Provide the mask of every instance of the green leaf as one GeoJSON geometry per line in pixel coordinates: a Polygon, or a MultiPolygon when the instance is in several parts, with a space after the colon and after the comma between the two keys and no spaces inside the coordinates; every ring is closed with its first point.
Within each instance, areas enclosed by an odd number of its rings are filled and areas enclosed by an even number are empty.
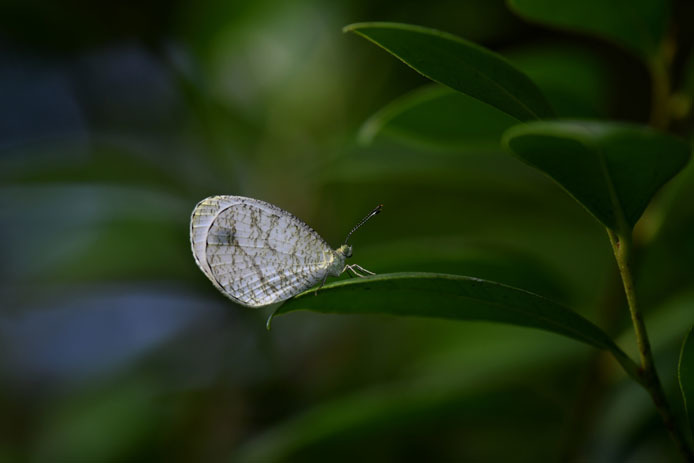
{"type": "Polygon", "coordinates": [[[382,23],[354,23],[344,28],[345,32],[351,31],[375,43],[426,77],[491,105],[522,121],[551,117],[553,112],[543,94],[531,80],[502,57],[482,47],[447,33],[418,26],[394,23],[382,23]]]}
{"type": "Polygon", "coordinates": [[[503,143],[523,161],[547,174],[556,181],[592,214],[607,227],[616,230],[634,226],[657,190],[684,167],[690,158],[691,147],[683,140],[642,126],[619,123],[580,121],[551,121],[521,124],[511,128],[505,133],[503,143]]]}
{"type": "Polygon", "coordinates": [[[652,57],[657,54],[664,35],[669,17],[669,2],[661,0],[634,0],[629,2],[597,0],[567,0],[558,2],[553,0],[509,0],[509,7],[523,18],[550,26],[600,37],[621,46],[642,57],[652,57]]]}
{"type": "Polygon", "coordinates": [[[453,148],[496,148],[504,131],[518,121],[478,100],[440,85],[428,85],[415,90],[391,102],[368,119],[361,128],[359,135],[360,143],[370,144],[380,133],[413,144],[428,147],[453,148]]]}
{"type": "MultiPolygon", "coordinates": [[[[476,99],[444,86],[434,84],[418,88],[392,101],[370,117],[363,125],[359,134],[359,141],[367,146],[381,137],[386,137],[411,146],[440,149],[470,150],[497,149],[502,132],[517,122],[512,117],[476,99]]],[[[609,76],[605,64],[593,53],[584,48],[551,45],[528,47],[514,51],[508,55],[513,63],[533,80],[547,97],[560,116],[573,117],[601,117],[607,115],[608,83],[609,76]]]]}
{"type": "Polygon", "coordinates": [[[679,361],[678,372],[678,376],[686,413],[689,421],[690,431],[694,437],[694,327],[691,327],[683,342],[679,361]]]}
{"type": "Polygon", "coordinates": [[[596,50],[563,44],[534,44],[506,52],[506,55],[513,64],[528,75],[537,85],[547,98],[559,117],[576,118],[595,118],[608,116],[609,110],[611,74],[607,62],[596,50]]]}
{"type": "Polygon", "coordinates": [[[611,352],[629,374],[638,380],[635,365],[613,341],[599,328],[576,313],[542,296],[498,283],[465,276],[430,273],[392,273],[361,279],[345,280],[330,284],[317,291],[322,297],[316,297],[316,290],[309,290],[289,300],[277,310],[273,316],[299,310],[309,310],[324,313],[355,314],[386,314],[400,316],[430,317],[457,320],[475,320],[496,322],[537,328],[557,333],[611,352]]]}

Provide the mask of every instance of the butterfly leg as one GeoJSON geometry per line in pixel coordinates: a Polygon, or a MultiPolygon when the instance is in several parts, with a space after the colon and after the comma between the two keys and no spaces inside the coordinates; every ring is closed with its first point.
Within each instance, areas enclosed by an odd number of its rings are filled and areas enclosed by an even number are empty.
{"type": "Polygon", "coordinates": [[[355,267],[361,271],[369,275],[375,275],[375,273],[368,270],[356,264],[352,264],[353,267],[355,267]]]}
{"type": "Polygon", "coordinates": [[[353,265],[348,265],[344,268],[347,270],[350,270],[352,273],[358,277],[362,278],[366,278],[367,276],[360,273],[355,269],[357,268],[360,270],[370,274],[373,275],[373,273],[366,270],[359,266],[355,264],[351,264],[353,265]]]}
{"type": "Polygon", "coordinates": [[[351,266],[347,266],[346,269],[350,271],[350,276],[356,276],[360,278],[364,278],[365,276],[359,273],[351,266]]]}
{"type": "Polygon", "coordinates": [[[342,274],[346,272],[348,272],[346,274],[351,278],[357,276],[354,272],[351,265],[345,265],[345,266],[341,272],[339,273],[342,274]],[[350,270],[349,271],[349,272],[346,271],[350,270]]]}
{"type": "Polygon", "coordinates": [[[316,289],[314,293],[314,296],[317,296],[318,290],[320,290],[324,285],[327,279],[328,275],[327,271],[320,285],[316,289]]]}

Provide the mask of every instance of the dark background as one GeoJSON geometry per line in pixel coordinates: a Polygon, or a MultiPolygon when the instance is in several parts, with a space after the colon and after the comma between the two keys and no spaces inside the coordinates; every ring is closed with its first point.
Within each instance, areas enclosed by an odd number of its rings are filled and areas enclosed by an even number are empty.
{"type": "MultiPolygon", "coordinates": [[[[384,211],[353,236],[354,262],[377,272],[428,271],[462,274],[501,281],[556,299],[604,327],[632,354],[634,345],[607,238],[600,225],[556,185],[503,151],[493,139],[483,146],[458,141],[448,146],[384,134],[367,147],[357,143],[357,131],[367,118],[391,100],[428,82],[376,47],[340,28],[355,21],[382,20],[414,23],[449,31],[502,53],[538,81],[562,116],[649,120],[649,74],[634,56],[601,41],[530,25],[515,17],[501,1],[341,1],[55,2],[9,0],[0,5],[0,461],[505,461],[543,461],[584,457],[600,462],[669,458],[674,450],[645,392],[625,379],[616,363],[575,342],[548,333],[491,324],[298,313],[275,319],[271,332],[264,329],[268,311],[239,308],[219,294],[196,267],[189,248],[188,222],[196,201],[213,194],[243,195],[269,201],[301,217],[335,247],[362,216],[381,202],[384,211]]],[[[638,284],[664,382],[678,411],[674,371],[679,342],[694,317],[694,212],[694,173],[691,167],[663,190],[636,230],[647,250],[639,254],[638,284]]],[[[691,6],[679,1],[674,18],[681,45],[675,62],[676,88],[686,112],[694,90],[694,60],[689,60],[691,6]]],[[[673,125],[681,135],[691,136],[691,117],[673,125]]]]}

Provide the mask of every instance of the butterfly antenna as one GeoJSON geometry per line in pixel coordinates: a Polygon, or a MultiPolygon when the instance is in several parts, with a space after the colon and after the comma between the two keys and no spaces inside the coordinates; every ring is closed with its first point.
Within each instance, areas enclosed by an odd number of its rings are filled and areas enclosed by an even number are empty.
{"type": "Polygon", "coordinates": [[[347,242],[352,234],[353,233],[371,218],[376,215],[380,212],[383,206],[384,205],[380,204],[359,222],[348,234],[345,240],[344,244],[347,244],[347,242]]]}

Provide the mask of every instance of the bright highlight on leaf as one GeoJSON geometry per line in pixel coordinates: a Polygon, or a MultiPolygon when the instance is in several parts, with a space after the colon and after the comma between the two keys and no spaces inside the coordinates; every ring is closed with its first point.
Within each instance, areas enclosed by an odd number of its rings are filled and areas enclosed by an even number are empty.
{"type": "Polygon", "coordinates": [[[482,101],[522,121],[552,117],[554,113],[545,97],[534,83],[523,73],[501,56],[473,43],[451,34],[423,27],[396,23],[374,22],[352,24],[344,28],[344,32],[353,32],[369,40],[386,50],[424,76],[482,101]]]}
{"type": "Polygon", "coordinates": [[[636,366],[605,332],[578,314],[544,297],[502,284],[465,276],[429,273],[397,273],[378,275],[365,279],[340,281],[326,286],[319,291],[320,297],[314,297],[314,290],[302,293],[288,301],[275,312],[274,316],[300,310],[308,310],[323,313],[352,314],[380,314],[465,320],[488,321],[537,328],[566,336],[601,349],[609,350],[628,373],[637,379],[636,366]]]}
{"type": "Polygon", "coordinates": [[[676,137],[641,126],[620,123],[583,121],[538,121],[514,126],[505,133],[503,143],[524,162],[544,172],[556,181],[592,214],[609,229],[617,230],[634,226],[658,189],[682,169],[689,160],[691,148],[688,143],[676,137]]]}

